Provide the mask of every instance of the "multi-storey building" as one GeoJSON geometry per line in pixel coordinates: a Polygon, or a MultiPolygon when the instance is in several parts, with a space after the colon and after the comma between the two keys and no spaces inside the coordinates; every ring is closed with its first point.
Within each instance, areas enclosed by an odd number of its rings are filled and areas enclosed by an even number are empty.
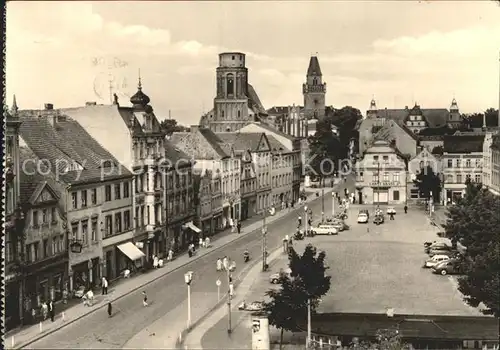
{"type": "Polygon", "coordinates": [[[5,133],[5,209],[4,213],[5,221],[5,238],[4,242],[5,252],[5,268],[4,273],[5,297],[4,301],[5,323],[6,328],[10,329],[23,322],[23,293],[24,295],[22,275],[20,267],[24,259],[23,249],[24,241],[23,233],[24,229],[26,211],[21,205],[19,201],[20,193],[20,168],[19,135],[20,121],[17,114],[17,107],[14,96],[14,102],[11,112],[5,111],[6,124],[5,133]]]}
{"type": "Polygon", "coordinates": [[[61,186],[56,183],[54,175],[50,173],[50,168],[44,166],[38,157],[27,147],[20,147],[20,157],[22,168],[20,175],[21,186],[20,201],[26,210],[26,220],[24,232],[24,241],[23,282],[25,292],[23,296],[23,312],[24,320],[30,322],[36,322],[31,311],[35,309],[35,317],[41,304],[50,300],[57,302],[62,300],[68,277],[68,243],[67,231],[64,226],[66,213],[61,205],[61,186]]]}
{"type": "MultiPolygon", "coordinates": [[[[202,174],[205,170],[210,170],[214,180],[220,177],[223,210],[222,215],[222,220],[214,218],[222,225],[214,229],[220,229],[229,226],[234,219],[240,220],[241,205],[240,198],[240,183],[241,175],[240,160],[234,153],[234,149],[227,145],[211,130],[207,128],[194,125],[190,127],[190,132],[182,133],[174,133],[171,137],[172,143],[181,151],[194,161],[194,170],[196,174],[202,174]]],[[[217,206],[214,206],[212,210],[216,210],[217,206]]]]}
{"type": "MultiPolygon", "coordinates": [[[[161,257],[171,248],[178,249],[183,247],[191,231],[198,229],[191,223],[194,217],[193,192],[190,163],[186,156],[168,144],[163,131],[150,103],[150,99],[144,92],[139,78],[138,90],[130,99],[131,107],[120,106],[117,95],[112,105],[97,105],[93,102],[87,102],[84,107],[56,109],[49,103],[44,113],[54,115],[58,113],[70,117],[75,120],[121,164],[124,171],[131,171],[135,176],[130,189],[133,205],[131,216],[131,227],[133,231],[133,244],[143,252],[149,261],[154,254],[161,257]],[[172,216],[167,211],[167,204],[171,200],[172,216]],[[177,173],[181,167],[183,175],[177,173]],[[174,181],[179,187],[173,187],[174,181]]],[[[128,244],[124,254],[134,257],[139,253],[128,244]]],[[[117,260],[112,256],[108,256],[112,260],[117,260]]]]}
{"type": "Polygon", "coordinates": [[[406,199],[406,166],[404,160],[396,149],[392,148],[388,142],[380,140],[374,142],[373,146],[367,149],[361,161],[356,163],[356,181],[357,199],[358,203],[373,204],[396,204],[405,203],[406,199]]]}
{"type": "Polygon", "coordinates": [[[212,175],[210,169],[201,174],[196,174],[193,176],[194,182],[194,191],[195,195],[194,199],[196,210],[196,214],[197,218],[196,223],[202,232],[203,236],[210,236],[212,233],[212,194],[211,190],[212,184],[212,175]]]}
{"type": "Polygon", "coordinates": [[[242,154],[247,151],[251,153],[252,161],[255,171],[257,180],[256,193],[256,197],[250,200],[250,206],[254,208],[254,212],[248,213],[250,216],[255,213],[259,213],[263,210],[271,205],[270,198],[272,182],[271,183],[272,173],[272,151],[271,146],[267,137],[264,133],[239,133],[217,133],[217,137],[226,145],[234,150],[235,154],[242,154]],[[256,205],[252,204],[254,201],[256,205]]]}
{"type": "Polygon", "coordinates": [[[303,84],[304,108],[304,113],[307,119],[315,118],[316,119],[320,119],[325,116],[326,104],[325,100],[326,90],[326,83],[323,83],[322,78],[322,74],[317,56],[311,56],[306,77],[306,83],[303,84]]]}
{"type": "MultiPolygon", "coordinates": [[[[26,146],[33,153],[32,160],[36,165],[41,164],[47,168],[41,175],[49,174],[54,179],[52,185],[54,189],[53,193],[46,192],[54,197],[45,196],[40,207],[32,205],[32,215],[28,232],[33,244],[25,251],[35,256],[38,246],[43,247],[44,231],[39,228],[43,227],[45,210],[45,220],[52,215],[52,205],[56,195],[60,192],[59,206],[61,211],[56,215],[61,216],[62,227],[68,236],[69,253],[68,278],[65,288],[70,292],[76,289],[93,287],[98,283],[101,276],[105,276],[107,271],[106,262],[103,258],[104,239],[108,234],[106,230],[112,226],[115,233],[116,227],[120,228],[114,243],[117,244],[126,238],[128,231],[122,222],[125,212],[132,210],[129,190],[127,198],[123,198],[125,191],[119,197],[105,189],[126,186],[131,187],[132,174],[121,166],[119,162],[93,138],[75,121],[67,116],[50,110],[49,114],[41,111],[34,115],[24,110],[20,132],[22,146],[26,146]],[[113,219],[111,224],[107,219],[108,215],[113,219]]],[[[59,280],[53,277],[47,280],[55,282],[59,280]]],[[[59,287],[47,285],[47,290],[59,287]]],[[[57,236],[57,226],[53,227],[57,236]]]]}
{"type": "MultiPolygon", "coordinates": [[[[254,122],[241,129],[239,133],[264,133],[268,136],[272,136],[277,142],[283,146],[283,148],[290,151],[293,171],[292,172],[292,194],[290,200],[297,202],[300,195],[300,186],[305,166],[308,162],[308,157],[309,149],[307,139],[301,139],[285,134],[266,124],[261,122],[254,122]]],[[[257,173],[259,172],[257,168],[257,173]]],[[[270,180],[271,183],[272,178],[270,180]]]]}
{"type": "Polygon", "coordinates": [[[445,136],[444,140],[443,169],[444,180],[443,191],[443,197],[446,205],[455,202],[457,198],[461,198],[464,194],[467,180],[473,181],[478,183],[482,182],[482,171],[483,151],[484,135],[454,135],[452,136],[445,136]]]}
{"type": "Polygon", "coordinates": [[[285,203],[290,203],[293,198],[293,187],[294,163],[293,163],[296,153],[288,149],[277,141],[271,134],[268,137],[272,151],[272,188],[271,192],[273,205],[277,208],[279,208],[285,203]]]}
{"type": "Polygon", "coordinates": [[[219,65],[216,70],[216,79],[217,83],[213,109],[202,117],[200,121],[200,125],[208,128],[215,132],[232,132],[241,128],[250,122],[268,115],[263,107],[254,89],[248,82],[248,68],[246,68],[246,58],[245,54],[238,52],[228,52],[219,54],[219,65]]]}
{"type": "Polygon", "coordinates": [[[500,195],[500,134],[496,134],[492,136],[491,149],[491,182],[489,186],[491,192],[497,195],[500,195]]]}
{"type": "Polygon", "coordinates": [[[492,156],[493,151],[492,146],[494,133],[490,132],[486,132],[484,139],[482,151],[483,152],[482,173],[482,177],[483,185],[491,189],[492,181],[492,165],[493,161],[492,156]]]}
{"type": "Polygon", "coordinates": [[[257,202],[257,175],[255,169],[251,152],[247,150],[243,152],[236,152],[236,155],[240,157],[241,167],[241,186],[240,190],[241,196],[241,221],[249,218],[256,212],[257,202]]]}
{"type": "MultiPolygon", "coordinates": [[[[420,172],[425,171],[429,167],[431,167],[434,173],[441,178],[442,176],[442,161],[441,156],[435,155],[430,152],[428,148],[422,148],[420,152],[413,158],[409,160],[408,165],[408,176],[406,177],[407,185],[407,196],[408,201],[417,201],[420,199],[427,199],[425,198],[421,198],[421,194],[418,188],[415,184],[414,181],[420,172]]],[[[439,198],[438,198],[441,194],[437,193],[433,195],[435,201],[439,202],[439,198]]]]}

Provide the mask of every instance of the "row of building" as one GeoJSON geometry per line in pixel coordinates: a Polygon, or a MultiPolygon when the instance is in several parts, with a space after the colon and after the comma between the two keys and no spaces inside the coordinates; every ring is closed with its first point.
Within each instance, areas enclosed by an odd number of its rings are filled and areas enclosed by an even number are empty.
{"type": "Polygon", "coordinates": [[[478,130],[460,131],[461,123],[457,102],[453,99],[450,109],[422,109],[417,104],[411,109],[407,108],[398,110],[377,109],[373,99],[365,118],[358,125],[359,137],[358,144],[359,156],[356,165],[357,178],[356,183],[356,197],[359,202],[374,203],[400,204],[424,200],[414,181],[419,173],[430,165],[439,179],[441,193],[432,193],[433,198],[444,205],[454,202],[465,193],[466,181],[470,180],[485,185],[494,193],[500,193],[500,160],[499,151],[500,137],[497,127],[484,127],[478,130]],[[452,131],[452,134],[431,136],[419,134],[424,129],[438,129],[445,128],[452,131]]]}
{"type": "MultiPolygon", "coordinates": [[[[161,127],[139,78],[138,90],[130,99],[131,107],[120,106],[116,95],[113,105],[100,105],[90,102],[83,107],[56,109],[49,102],[43,110],[18,110],[16,100],[7,116],[6,153],[6,321],[9,328],[25,322],[33,309],[50,299],[57,302],[77,291],[98,285],[103,276],[112,281],[125,270],[139,268],[151,262],[153,256],[165,257],[169,250],[179,251],[195,240],[211,235],[237,222],[261,213],[274,205],[278,210],[284,202],[290,203],[299,199],[303,160],[307,146],[306,135],[300,136],[295,130],[285,133],[260,120],[248,120],[234,131],[218,130],[205,125],[192,126],[189,132],[175,133],[169,137],[161,127]]],[[[229,108],[216,100],[216,108],[229,108]]],[[[228,99],[226,105],[235,101],[228,99]]]]}

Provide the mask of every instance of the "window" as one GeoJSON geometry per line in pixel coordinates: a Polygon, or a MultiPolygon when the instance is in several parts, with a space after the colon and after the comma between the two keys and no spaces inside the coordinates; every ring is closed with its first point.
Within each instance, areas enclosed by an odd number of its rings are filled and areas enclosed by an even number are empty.
{"type": "Polygon", "coordinates": [[[35,209],[32,213],[32,226],[34,227],[38,227],[39,223],[38,215],[38,211],[36,210],[35,209]]]}
{"type": "Polygon", "coordinates": [[[398,183],[399,183],[400,179],[399,178],[400,174],[398,173],[393,173],[393,182],[398,183]]]}
{"type": "Polygon", "coordinates": [[[469,159],[466,160],[466,165],[464,165],[468,168],[472,167],[471,166],[471,160],[469,159]]]}
{"type": "Polygon", "coordinates": [[[123,185],[123,198],[129,198],[130,194],[130,186],[129,182],[124,182],[123,185]]]}
{"type": "Polygon", "coordinates": [[[456,183],[462,183],[462,176],[461,174],[457,174],[456,179],[456,183]]]}
{"type": "Polygon", "coordinates": [[[419,166],[420,169],[423,169],[424,167],[424,161],[420,161],[419,166]]]}
{"type": "Polygon", "coordinates": [[[35,242],[33,245],[33,261],[37,261],[40,257],[40,246],[39,242],[35,242]]]}
{"type": "Polygon", "coordinates": [[[59,246],[59,247],[58,251],[61,252],[65,250],[65,246],[64,235],[60,235],[59,238],[58,242],[59,246]]]}
{"type": "Polygon", "coordinates": [[[52,254],[56,254],[59,253],[58,237],[53,237],[52,242],[52,254]]]}
{"type": "Polygon", "coordinates": [[[383,181],[385,182],[389,181],[389,174],[388,172],[384,172],[383,177],[383,181]]]}
{"type": "Polygon", "coordinates": [[[237,117],[240,118],[241,116],[241,112],[239,109],[237,112],[237,117]]]}
{"type": "Polygon", "coordinates": [[[376,173],[373,173],[373,182],[379,182],[379,177],[378,173],[374,172],[376,173]]]}
{"type": "Polygon", "coordinates": [[[234,93],[234,75],[232,74],[228,74],[227,77],[227,94],[229,95],[233,95],[234,93]]]}
{"type": "Polygon", "coordinates": [[[389,158],[388,156],[383,156],[383,161],[386,162],[390,159],[389,158]]]}
{"type": "Polygon", "coordinates": [[[122,217],[121,213],[116,213],[115,216],[115,232],[118,233],[122,232],[122,217]]]}
{"type": "Polygon", "coordinates": [[[121,185],[122,184],[118,183],[114,185],[115,199],[116,200],[122,199],[121,198],[121,185]]]}
{"type": "Polygon", "coordinates": [[[86,207],[87,205],[87,190],[82,190],[81,195],[81,203],[82,207],[86,207]]]}
{"type": "Polygon", "coordinates": [[[373,156],[373,160],[376,161],[380,160],[379,159],[379,156],[373,156]]]}
{"type": "Polygon", "coordinates": [[[49,252],[49,246],[48,239],[44,239],[43,242],[43,257],[46,258],[48,257],[50,253],[49,252]]]}
{"type": "Polygon", "coordinates": [[[476,168],[480,168],[481,166],[481,160],[480,159],[476,159],[475,164],[476,168]]]}
{"type": "Polygon", "coordinates": [[[410,192],[410,198],[413,199],[418,199],[419,197],[419,190],[417,189],[411,189],[410,192]]]}
{"type": "Polygon", "coordinates": [[[111,201],[111,185],[106,185],[105,188],[105,201],[111,201]]]}
{"type": "Polygon", "coordinates": [[[83,219],[81,226],[82,224],[82,236],[81,234],[82,245],[86,246],[88,243],[88,219],[84,220],[83,219]]]}
{"type": "Polygon", "coordinates": [[[97,203],[97,189],[92,189],[91,192],[91,203],[92,205],[96,205],[97,203]]]}
{"type": "Polygon", "coordinates": [[[471,174],[466,174],[466,181],[470,181],[471,179],[471,174]]]}
{"type": "Polygon", "coordinates": [[[452,168],[453,166],[453,161],[452,159],[448,159],[447,162],[447,166],[448,168],[452,168]]]}
{"type": "Polygon", "coordinates": [[[56,209],[57,208],[53,207],[51,209],[51,219],[52,223],[56,223],[57,221],[57,216],[56,209]]]}
{"type": "Polygon", "coordinates": [[[482,179],[481,180],[481,175],[479,174],[475,174],[475,182],[477,183],[481,183],[482,179]]]}
{"type": "Polygon", "coordinates": [[[73,209],[77,209],[77,192],[72,192],[72,207],[73,209]]]}
{"type": "Polygon", "coordinates": [[[393,200],[395,201],[399,201],[400,199],[400,195],[399,191],[393,191],[393,200]]]}
{"type": "Polygon", "coordinates": [[[28,262],[32,262],[33,260],[32,248],[32,244],[28,244],[27,246],[26,244],[26,261],[28,262]]]}
{"type": "Polygon", "coordinates": [[[451,174],[447,174],[446,177],[446,182],[449,183],[453,183],[453,176],[451,174]]]}
{"type": "Polygon", "coordinates": [[[457,159],[456,161],[456,165],[457,167],[461,167],[461,159],[457,159]]]}
{"type": "Polygon", "coordinates": [[[129,230],[130,228],[131,221],[130,214],[130,210],[126,210],[124,213],[124,230],[129,230]]]}
{"type": "Polygon", "coordinates": [[[98,223],[97,218],[92,218],[91,223],[91,238],[92,242],[97,242],[97,227],[98,223]]]}
{"type": "Polygon", "coordinates": [[[42,212],[42,223],[44,224],[48,223],[48,213],[47,209],[43,209],[42,212]]]}
{"type": "Polygon", "coordinates": [[[72,236],[73,240],[79,239],[78,238],[78,229],[79,223],[77,222],[71,224],[72,230],[72,236]]]}
{"type": "Polygon", "coordinates": [[[113,234],[112,220],[112,216],[111,215],[107,215],[105,218],[106,232],[105,231],[107,237],[113,234]]]}

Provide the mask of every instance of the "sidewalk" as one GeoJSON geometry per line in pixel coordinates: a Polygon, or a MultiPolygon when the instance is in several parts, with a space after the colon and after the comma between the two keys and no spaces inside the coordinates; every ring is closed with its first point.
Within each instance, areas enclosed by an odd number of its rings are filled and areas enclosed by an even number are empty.
{"type": "MultiPolygon", "coordinates": [[[[147,272],[128,279],[120,279],[117,283],[110,286],[109,294],[103,297],[100,292],[95,294],[94,307],[89,307],[85,306],[81,303],[69,308],[63,312],[58,313],[54,322],[47,320],[38,324],[19,329],[13,330],[5,334],[5,348],[22,348],[37,340],[46,336],[96,311],[106,307],[108,301],[113,302],[131,293],[161,277],[175,270],[181,268],[195,259],[199,259],[208,253],[214,250],[222,247],[254,231],[261,229],[262,223],[262,216],[256,216],[242,222],[243,227],[240,234],[232,233],[230,228],[221,232],[212,237],[211,249],[198,249],[194,258],[189,258],[187,253],[178,256],[173,261],[168,263],[162,268],[155,270],[151,270],[147,272]]],[[[293,208],[295,209],[277,211],[275,215],[267,217],[267,222],[270,223],[286,215],[294,212],[298,207],[293,208]]],[[[318,198],[314,192],[307,197],[307,202],[318,198]]],[[[329,189],[325,188],[325,192],[329,189]]]]}

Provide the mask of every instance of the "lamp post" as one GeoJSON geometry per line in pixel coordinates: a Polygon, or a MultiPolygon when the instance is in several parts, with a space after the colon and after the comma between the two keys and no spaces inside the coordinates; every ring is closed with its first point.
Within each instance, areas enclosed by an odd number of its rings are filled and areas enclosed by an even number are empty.
{"type": "Polygon", "coordinates": [[[227,259],[225,260],[224,261],[224,268],[227,274],[228,290],[228,298],[227,302],[228,310],[228,324],[227,333],[231,335],[232,329],[232,323],[231,306],[233,290],[232,279],[231,272],[235,270],[236,266],[235,262],[228,259],[227,259]]]}
{"type": "Polygon", "coordinates": [[[187,328],[190,328],[191,326],[191,288],[190,288],[192,280],[193,274],[193,272],[191,271],[186,272],[184,275],[185,282],[187,286],[187,292],[188,308],[187,313],[188,311],[187,320],[187,328]]]}
{"type": "Polygon", "coordinates": [[[262,229],[262,271],[266,273],[267,267],[267,228],[266,223],[267,207],[268,206],[264,207],[264,213],[262,229]]]}
{"type": "Polygon", "coordinates": [[[305,229],[304,234],[307,235],[308,229],[308,207],[306,206],[304,206],[305,218],[304,225],[305,229]]]}
{"type": "Polygon", "coordinates": [[[308,349],[310,348],[311,340],[311,302],[310,298],[308,298],[307,303],[307,332],[306,349],[308,349]]]}
{"type": "Polygon", "coordinates": [[[325,219],[324,215],[325,207],[325,202],[324,204],[325,199],[324,194],[324,177],[321,179],[323,180],[322,183],[323,181],[322,188],[322,223],[324,223],[325,219]]]}
{"type": "Polygon", "coordinates": [[[335,205],[336,197],[335,192],[332,192],[332,218],[336,217],[335,216],[335,205]]]}

